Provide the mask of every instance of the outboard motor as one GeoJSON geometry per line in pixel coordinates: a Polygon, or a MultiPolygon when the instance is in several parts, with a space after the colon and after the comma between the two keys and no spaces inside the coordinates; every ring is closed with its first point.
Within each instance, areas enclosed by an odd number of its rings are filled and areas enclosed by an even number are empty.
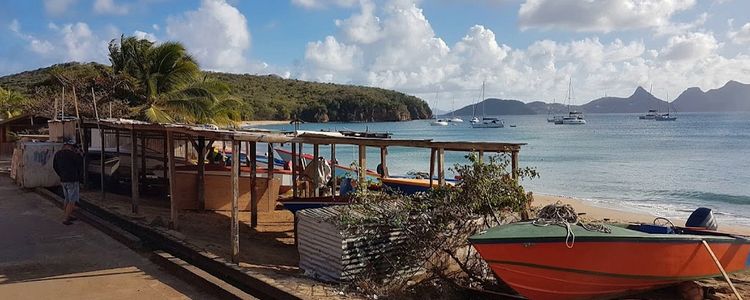
{"type": "Polygon", "coordinates": [[[685,227],[691,227],[704,228],[710,230],[717,230],[718,225],[714,216],[711,209],[703,207],[700,207],[693,212],[689,217],[686,223],[685,227]]]}

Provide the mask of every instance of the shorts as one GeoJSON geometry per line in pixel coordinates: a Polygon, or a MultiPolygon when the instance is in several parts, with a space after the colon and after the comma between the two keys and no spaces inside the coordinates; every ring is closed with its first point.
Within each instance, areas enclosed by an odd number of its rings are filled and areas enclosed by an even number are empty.
{"type": "Polygon", "coordinates": [[[78,203],[79,201],[80,196],[79,189],[79,182],[62,182],[61,184],[63,189],[64,199],[64,204],[74,203],[78,203]]]}

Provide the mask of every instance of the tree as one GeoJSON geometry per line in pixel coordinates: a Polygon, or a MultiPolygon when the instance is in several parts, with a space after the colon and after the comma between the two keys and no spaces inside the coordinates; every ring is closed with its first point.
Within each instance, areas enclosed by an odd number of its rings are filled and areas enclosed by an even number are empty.
{"type": "Polygon", "coordinates": [[[19,115],[23,112],[23,108],[25,104],[26,100],[21,94],[11,90],[6,90],[0,87],[0,119],[6,119],[14,117],[19,115]]]}
{"type": "Polygon", "coordinates": [[[237,108],[237,100],[228,98],[228,86],[220,82],[201,78],[198,64],[188,53],[182,44],[175,42],[156,44],[147,40],[122,36],[119,42],[112,40],[109,45],[110,59],[114,73],[124,75],[133,85],[132,93],[128,97],[131,105],[135,106],[137,116],[152,122],[164,123],[175,122],[210,122],[220,124],[227,124],[239,119],[239,113],[232,109],[237,108]]]}

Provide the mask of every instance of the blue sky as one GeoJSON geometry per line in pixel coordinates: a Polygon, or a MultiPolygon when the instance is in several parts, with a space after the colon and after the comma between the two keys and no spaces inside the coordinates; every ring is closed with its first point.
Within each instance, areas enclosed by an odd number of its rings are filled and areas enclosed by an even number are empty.
{"type": "Polygon", "coordinates": [[[572,77],[577,102],[584,102],[603,95],[627,96],[639,85],[654,86],[654,95],[673,98],[686,87],[716,88],[731,80],[750,81],[750,1],[724,0],[449,0],[204,0],[197,1],[159,0],[60,0],[20,1],[0,0],[0,76],[68,61],[93,61],[107,63],[106,43],[121,34],[136,35],[157,41],[176,40],[184,43],[205,69],[238,73],[262,74],[273,73],[286,77],[328,82],[349,83],[395,89],[433,101],[437,90],[442,95],[438,107],[449,108],[452,97],[460,105],[475,102],[482,81],[488,82],[486,95],[527,101],[561,99],[566,93],[568,79],[572,77]]]}

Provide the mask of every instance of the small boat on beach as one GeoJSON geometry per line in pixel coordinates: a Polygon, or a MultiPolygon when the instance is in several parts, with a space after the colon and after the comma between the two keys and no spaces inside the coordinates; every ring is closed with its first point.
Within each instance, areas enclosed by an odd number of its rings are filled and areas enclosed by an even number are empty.
{"type": "Polygon", "coordinates": [[[609,231],[589,231],[578,225],[570,224],[570,232],[564,226],[548,226],[538,225],[533,222],[520,222],[495,227],[469,238],[471,242],[496,275],[521,295],[530,299],[607,299],[671,285],[682,282],[723,276],[710,251],[714,253],[724,270],[729,273],[747,270],[750,266],[750,240],[744,237],[721,233],[701,228],[647,225],[601,225],[609,231]]]}

